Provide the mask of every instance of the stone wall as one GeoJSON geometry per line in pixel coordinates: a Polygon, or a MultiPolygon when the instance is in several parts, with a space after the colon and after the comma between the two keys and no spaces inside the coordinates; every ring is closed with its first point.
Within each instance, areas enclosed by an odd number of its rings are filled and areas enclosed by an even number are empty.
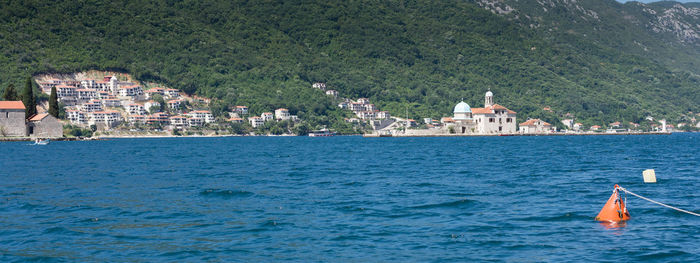
{"type": "Polygon", "coordinates": [[[0,111],[0,137],[19,136],[27,136],[27,130],[25,120],[25,110],[4,109],[0,111]]]}
{"type": "Polygon", "coordinates": [[[32,121],[30,124],[32,128],[32,132],[31,137],[49,138],[54,138],[63,137],[63,124],[54,117],[50,115],[45,117],[39,121],[32,121]]]}

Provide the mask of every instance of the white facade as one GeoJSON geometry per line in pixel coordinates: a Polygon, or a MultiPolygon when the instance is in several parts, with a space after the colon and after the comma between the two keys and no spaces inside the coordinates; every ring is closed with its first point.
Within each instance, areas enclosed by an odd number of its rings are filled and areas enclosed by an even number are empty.
{"type": "Polygon", "coordinates": [[[176,98],[180,96],[179,91],[176,89],[165,89],[164,92],[165,95],[170,97],[172,98],[176,98]]]}
{"type": "Polygon", "coordinates": [[[137,104],[130,104],[126,106],[125,109],[129,114],[134,115],[141,115],[146,114],[146,111],[143,105],[137,104]]]}
{"type": "Polygon", "coordinates": [[[257,128],[257,127],[265,125],[264,124],[264,122],[262,118],[260,117],[254,116],[256,117],[251,117],[248,119],[250,123],[253,128],[257,128]]]}
{"type": "Polygon", "coordinates": [[[516,112],[510,110],[500,105],[494,103],[493,94],[490,90],[485,95],[485,108],[470,108],[469,105],[462,101],[455,106],[453,120],[455,125],[448,125],[447,127],[453,127],[455,133],[460,134],[466,134],[470,133],[479,134],[512,134],[517,132],[516,127],[516,112]]]}
{"type": "Polygon", "coordinates": [[[76,110],[66,110],[66,117],[71,123],[76,124],[86,124],[88,121],[87,116],[83,112],[76,110]]]}
{"type": "Polygon", "coordinates": [[[290,118],[290,114],[288,110],[283,108],[281,108],[276,110],[275,111],[275,119],[280,120],[287,120],[290,118]]]}
{"type": "Polygon", "coordinates": [[[193,118],[198,118],[202,120],[206,123],[209,123],[214,122],[215,119],[210,111],[193,111],[187,114],[193,118]]]}
{"type": "Polygon", "coordinates": [[[525,134],[532,134],[549,133],[554,132],[553,126],[550,124],[539,119],[531,119],[519,124],[520,128],[520,133],[525,134]]]}
{"type": "Polygon", "coordinates": [[[274,114],[270,112],[265,112],[263,113],[262,113],[260,117],[262,118],[264,122],[270,121],[274,120],[274,114]]]}
{"type": "Polygon", "coordinates": [[[102,105],[100,101],[91,101],[81,105],[81,111],[90,113],[88,112],[102,111],[103,109],[102,105]]]}
{"type": "Polygon", "coordinates": [[[248,107],[246,106],[236,106],[236,110],[235,110],[237,114],[243,115],[248,114],[248,107]]]}

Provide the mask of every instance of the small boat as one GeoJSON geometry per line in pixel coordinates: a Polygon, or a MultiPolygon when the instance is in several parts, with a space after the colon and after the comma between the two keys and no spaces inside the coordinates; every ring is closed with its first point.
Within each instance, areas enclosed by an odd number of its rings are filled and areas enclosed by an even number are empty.
{"type": "Polygon", "coordinates": [[[46,145],[50,143],[50,140],[48,139],[38,139],[38,137],[35,141],[34,145],[46,145]]]}
{"type": "Polygon", "coordinates": [[[330,131],[327,129],[323,129],[318,131],[313,131],[308,134],[309,137],[325,137],[334,136],[335,134],[335,133],[330,131]]]}

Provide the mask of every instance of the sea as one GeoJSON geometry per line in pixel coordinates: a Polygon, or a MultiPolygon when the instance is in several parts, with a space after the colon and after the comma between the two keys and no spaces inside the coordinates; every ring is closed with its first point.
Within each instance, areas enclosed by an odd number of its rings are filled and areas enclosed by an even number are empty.
{"type": "Polygon", "coordinates": [[[700,212],[700,133],[679,133],[667,135],[407,138],[364,138],[357,136],[317,137],[250,137],[113,139],[98,141],[55,141],[42,147],[25,142],[0,142],[0,262],[387,262],[700,262],[700,217],[663,207],[630,195],[626,196],[631,219],[621,224],[600,223],[594,220],[617,184],[639,195],[696,213],[700,212]],[[657,183],[645,184],[641,175],[644,169],[655,169],[657,183]]]}

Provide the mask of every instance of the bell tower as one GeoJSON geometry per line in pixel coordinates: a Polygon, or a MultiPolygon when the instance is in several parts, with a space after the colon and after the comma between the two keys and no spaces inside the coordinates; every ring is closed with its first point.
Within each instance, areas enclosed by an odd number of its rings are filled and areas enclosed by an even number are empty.
{"type": "Polygon", "coordinates": [[[489,89],[485,95],[485,100],[484,107],[489,107],[494,105],[493,98],[493,94],[490,90],[490,87],[489,89]]]}

